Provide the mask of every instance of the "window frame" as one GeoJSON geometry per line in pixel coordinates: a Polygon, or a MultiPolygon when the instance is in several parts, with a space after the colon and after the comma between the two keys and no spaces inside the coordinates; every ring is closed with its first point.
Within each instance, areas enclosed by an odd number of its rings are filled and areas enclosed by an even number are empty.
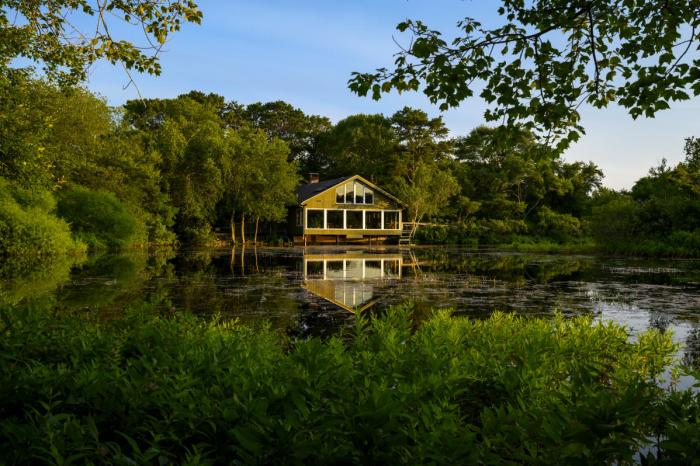
{"type": "Polygon", "coordinates": [[[375,190],[360,181],[354,180],[353,181],[345,182],[335,190],[336,205],[374,205],[375,201],[375,190]],[[362,202],[357,202],[358,197],[357,192],[357,188],[358,186],[362,188],[362,202]],[[348,185],[352,185],[352,202],[348,202],[348,185]],[[342,187],[342,196],[343,202],[338,202],[339,195],[339,191],[342,187]],[[371,203],[366,202],[367,198],[367,194],[368,190],[371,196],[371,203]]]}
{"type": "Polygon", "coordinates": [[[326,212],[325,214],[326,209],[320,208],[306,208],[305,211],[305,224],[304,228],[307,229],[327,229],[325,228],[326,222],[326,212]],[[309,226],[309,221],[308,216],[310,211],[317,211],[321,212],[322,216],[322,223],[320,227],[313,227],[309,226]]]}
{"type": "Polygon", "coordinates": [[[401,229],[402,218],[401,214],[401,210],[389,209],[387,209],[382,211],[383,212],[382,217],[382,229],[385,230],[397,230],[401,229]],[[386,213],[388,212],[395,212],[397,215],[397,227],[395,228],[387,228],[386,225],[386,213]]]}
{"type": "Polygon", "coordinates": [[[364,215],[364,224],[367,230],[383,230],[384,210],[382,209],[363,209],[364,215]],[[367,226],[367,212],[376,212],[380,214],[380,224],[379,228],[371,228],[367,226]]]}

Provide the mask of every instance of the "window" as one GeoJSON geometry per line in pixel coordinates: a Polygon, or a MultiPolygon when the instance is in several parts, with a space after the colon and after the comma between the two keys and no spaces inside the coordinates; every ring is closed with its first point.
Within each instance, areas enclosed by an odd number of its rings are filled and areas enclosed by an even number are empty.
{"type": "Polygon", "coordinates": [[[381,211],[365,211],[365,229],[382,229],[381,218],[381,211]]]}
{"type": "Polygon", "coordinates": [[[324,229],[324,211],[317,209],[307,209],[307,221],[306,228],[324,229]]]}
{"type": "Polygon", "coordinates": [[[336,204],[374,204],[374,196],[372,190],[361,183],[356,181],[350,182],[336,188],[336,204]]]}
{"type": "Polygon", "coordinates": [[[344,210],[327,210],[327,229],[344,229],[344,210]]]}
{"type": "Polygon", "coordinates": [[[363,225],[362,224],[363,215],[363,211],[357,210],[346,210],[346,223],[348,229],[362,229],[363,225]]]}
{"type": "Polygon", "coordinates": [[[353,185],[354,184],[350,183],[345,185],[345,191],[346,189],[345,198],[345,203],[349,204],[353,204],[354,202],[354,196],[353,185]]]}
{"type": "Polygon", "coordinates": [[[336,189],[336,203],[339,204],[344,204],[345,202],[345,185],[342,185],[336,189]]]}
{"type": "Polygon", "coordinates": [[[384,229],[394,229],[394,230],[399,228],[399,211],[384,211],[384,229]]]}
{"type": "Polygon", "coordinates": [[[302,227],[303,225],[303,209],[297,209],[296,214],[296,226],[298,226],[302,227]]]}
{"type": "Polygon", "coordinates": [[[355,203],[358,204],[363,204],[364,202],[364,187],[362,184],[355,182],[354,185],[355,199],[355,203]]]}
{"type": "Polygon", "coordinates": [[[373,191],[365,186],[364,197],[364,203],[367,204],[373,204],[374,199],[373,198],[373,191]]]}

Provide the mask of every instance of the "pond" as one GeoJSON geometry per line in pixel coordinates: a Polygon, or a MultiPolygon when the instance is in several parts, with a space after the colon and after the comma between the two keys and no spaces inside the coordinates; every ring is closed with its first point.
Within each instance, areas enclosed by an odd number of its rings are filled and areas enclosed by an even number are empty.
{"type": "Polygon", "coordinates": [[[412,301],[419,313],[434,307],[451,308],[458,314],[482,318],[494,310],[511,311],[529,315],[550,315],[557,311],[569,315],[585,313],[626,324],[633,333],[651,327],[673,331],[675,339],[685,345],[683,357],[691,364],[700,364],[700,261],[628,259],[570,255],[523,254],[493,250],[475,250],[447,247],[420,247],[411,249],[351,247],[281,248],[239,248],[232,249],[139,252],[95,255],[79,265],[64,261],[53,261],[38,269],[25,271],[21,277],[3,279],[0,295],[1,302],[15,304],[47,300],[59,309],[99,313],[107,317],[145,300],[154,302],[165,312],[185,309],[203,315],[219,314],[226,318],[237,318],[246,323],[265,321],[296,336],[327,335],[354,324],[354,312],[379,311],[391,304],[412,301]]]}

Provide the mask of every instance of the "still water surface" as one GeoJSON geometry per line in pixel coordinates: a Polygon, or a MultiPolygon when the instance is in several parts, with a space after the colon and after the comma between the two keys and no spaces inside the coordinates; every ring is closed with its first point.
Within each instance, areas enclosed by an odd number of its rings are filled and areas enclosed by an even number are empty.
{"type": "Polygon", "coordinates": [[[673,331],[675,340],[685,344],[684,355],[689,363],[700,364],[700,261],[624,259],[569,255],[545,255],[440,247],[415,248],[410,251],[387,248],[239,248],[232,250],[193,250],[176,252],[107,254],[91,258],[87,263],[54,273],[45,271],[4,285],[4,300],[51,299],[59,309],[76,309],[107,314],[121,312],[124,308],[144,300],[152,301],[165,311],[184,309],[204,315],[219,314],[246,322],[269,321],[274,326],[298,336],[331,334],[354,323],[354,311],[378,311],[393,304],[412,300],[420,313],[434,307],[447,307],[462,315],[482,317],[495,310],[512,311],[529,315],[550,315],[558,310],[568,315],[588,314],[626,324],[633,334],[649,327],[673,331]]]}

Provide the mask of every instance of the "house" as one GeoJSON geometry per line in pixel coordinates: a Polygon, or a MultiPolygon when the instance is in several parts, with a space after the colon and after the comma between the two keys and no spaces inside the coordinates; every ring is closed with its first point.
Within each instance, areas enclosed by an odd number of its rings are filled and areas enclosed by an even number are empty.
{"type": "Polygon", "coordinates": [[[402,214],[405,204],[393,195],[358,175],[320,181],[317,174],[311,174],[308,183],[299,186],[296,191],[298,204],[292,208],[288,219],[289,229],[296,243],[335,243],[353,241],[385,241],[400,238],[403,226],[402,214]]]}

